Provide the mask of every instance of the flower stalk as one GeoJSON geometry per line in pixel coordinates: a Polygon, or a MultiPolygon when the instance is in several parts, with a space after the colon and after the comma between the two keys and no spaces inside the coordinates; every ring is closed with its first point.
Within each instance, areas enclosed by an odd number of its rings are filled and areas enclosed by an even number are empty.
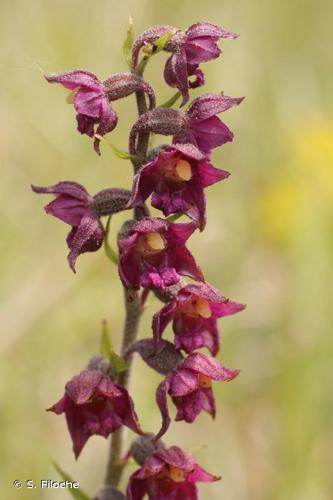
{"type": "Polygon", "coordinates": [[[217,115],[241,103],[243,98],[231,98],[222,93],[200,95],[185,110],[173,109],[172,105],[182,96],[181,108],[189,101],[191,89],[204,85],[204,74],[199,64],[218,58],[221,52],[217,44],[220,39],[232,39],[237,36],[211,23],[199,22],[184,31],[172,26],[152,26],[135,39],[131,20],[123,50],[130,72],[114,74],[102,81],[89,71],[77,70],[58,75],[45,76],[48,82],[60,84],[71,92],[66,101],[75,107],[78,132],[92,138],[95,151],[100,156],[100,141],[105,142],[119,159],[132,161],[134,176],[131,190],[113,187],[104,189],[93,196],[78,182],[63,181],[48,187],[31,186],[35,193],[53,195],[54,199],[45,207],[44,211],[71,226],[66,241],[69,248],[68,263],[76,273],[76,261],[81,254],[98,251],[103,245],[107,256],[117,267],[123,287],[125,316],[120,356],[113,350],[106,323],[103,327],[99,354],[92,357],[84,370],[67,382],[63,397],[48,410],[58,415],[64,414],[73,445],[74,456],[78,458],[89,439],[96,434],[110,439],[108,458],[103,488],[94,496],[95,500],[125,499],[125,492],[119,491],[123,473],[130,456],[141,466],[130,477],[126,490],[126,500],[168,500],[172,498],[198,500],[196,482],[212,482],[221,478],[208,472],[178,446],[167,448],[159,438],[168,431],[171,421],[169,410],[170,400],[176,408],[176,419],[192,424],[203,410],[214,418],[216,411],[213,383],[231,381],[239,374],[239,370],[226,368],[216,359],[220,345],[218,319],[241,311],[246,307],[227,298],[205,280],[204,274],[187,246],[187,241],[195,231],[204,231],[206,224],[206,201],[205,192],[208,187],[229,177],[230,173],[211,164],[212,150],[233,140],[233,133],[217,115]],[[163,377],[156,390],[155,398],[162,422],[154,434],[142,431],[129,390],[134,354],[138,354],[148,367],[163,377]],[[138,116],[130,131],[128,153],[110,143],[104,136],[118,125],[118,116],[114,108],[116,102],[135,93],[138,116]],[[162,51],[168,54],[164,74],[165,83],[177,91],[165,104],[157,107],[154,89],[143,77],[145,68],[150,59],[162,51]],[[152,334],[150,338],[138,339],[139,323],[150,291],[161,303],[161,308],[152,319],[152,334]],[[118,252],[113,250],[108,241],[111,220],[117,213],[132,210],[132,217],[123,224],[117,238],[118,252]],[[170,143],[148,150],[150,134],[160,134],[171,137],[170,143]],[[139,436],[125,449],[125,426],[139,436]],[[174,337],[172,343],[163,337],[168,325],[172,326],[174,337]],[[151,216],[147,205],[150,201],[151,206],[160,211],[160,216],[151,216]],[[207,349],[211,354],[201,353],[200,349],[207,349]]]}

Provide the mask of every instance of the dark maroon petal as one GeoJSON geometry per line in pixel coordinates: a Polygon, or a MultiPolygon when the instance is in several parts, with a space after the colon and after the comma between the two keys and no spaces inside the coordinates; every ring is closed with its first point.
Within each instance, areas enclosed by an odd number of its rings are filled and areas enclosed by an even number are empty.
{"type": "Polygon", "coordinates": [[[122,396],[118,399],[116,399],[114,405],[116,413],[121,417],[123,424],[133,430],[133,432],[140,434],[144,434],[139,424],[137,415],[134,408],[134,404],[126,389],[122,387],[117,384],[115,384],[119,391],[122,392],[122,396]]]}
{"type": "Polygon", "coordinates": [[[127,500],[143,500],[143,499],[148,491],[148,481],[143,479],[137,478],[137,472],[141,470],[139,469],[140,470],[134,472],[130,477],[126,492],[127,494],[127,500]]]}
{"type": "Polygon", "coordinates": [[[189,65],[192,66],[218,58],[221,52],[221,51],[217,46],[216,41],[208,37],[203,37],[195,39],[189,40],[185,44],[187,58],[189,65]]]}
{"type": "Polygon", "coordinates": [[[103,93],[100,91],[96,92],[95,90],[87,89],[83,88],[78,91],[75,96],[74,102],[74,106],[77,113],[91,117],[97,119],[100,117],[101,111],[102,102],[104,98],[103,93]]]}
{"type": "Polygon", "coordinates": [[[212,37],[217,39],[220,38],[236,38],[240,35],[234,34],[236,33],[229,32],[218,26],[212,23],[206,22],[199,22],[190,26],[186,32],[186,38],[189,39],[201,37],[212,37]]]}
{"type": "Polygon", "coordinates": [[[77,257],[82,253],[94,251],[98,250],[102,246],[104,238],[104,230],[99,220],[91,217],[92,216],[84,216],[81,221],[79,226],[72,229],[67,238],[67,243],[70,250],[68,257],[68,261],[73,272],[75,272],[75,265],[77,257]]]}
{"type": "Polygon", "coordinates": [[[72,226],[78,226],[83,216],[87,215],[91,215],[91,208],[81,201],[72,197],[65,195],[59,195],[56,199],[49,203],[45,208],[46,213],[50,214],[60,219],[66,223],[72,226]]]}
{"type": "Polygon", "coordinates": [[[181,365],[181,368],[192,370],[198,373],[200,373],[214,380],[225,381],[229,381],[236,377],[239,373],[239,370],[230,369],[226,368],[220,364],[217,360],[205,354],[201,353],[193,353],[186,358],[181,365]]]}
{"type": "Polygon", "coordinates": [[[156,400],[160,410],[162,418],[162,424],[161,428],[157,434],[155,438],[156,440],[162,437],[166,432],[169,427],[171,420],[169,414],[167,400],[167,395],[169,391],[170,385],[170,377],[168,376],[158,387],[156,393],[156,400]]]}
{"type": "Polygon", "coordinates": [[[189,223],[179,224],[171,223],[169,227],[169,232],[173,234],[172,235],[169,239],[170,243],[179,243],[177,244],[185,243],[197,228],[196,227],[193,223],[189,223]]]}
{"type": "Polygon", "coordinates": [[[156,343],[158,349],[163,332],[169,323],[172,319],[175,311],[177,310],[177,306],[176,301],[173,300],[159,311],[159,312],[154,315],[152,325],[154,339],[156,343]]]}
{"type": "Polygon", "coordinates": [[[198,176],[200,180],[200,184],[203,188],[215,184],[215,183],[227,178],[230,176],[230,173],[226,171],[213,167],[210,163],[206,162],[200,162],[198,165],[198,176]]]}
{"type": "Polygon", "coordinates": [[[170,256],[170,260],[176,270],[179,274],[184,275],[191,277],[200,281],[204,281],[204,276],[201,270],[198,265],[197,265],[193,256],[188,249],[184,246],[177,246],[172,250],[172,254],[170,256]]]}
{"type": "Polygon", "coordinates": [[[91,398],[99,384],[103,376],[101,372],[95,371],[84,370],[78,375],[73,377],[66,385],[66,393],[75,404],[84,404],[91,398]]]}
{"type": "Polygon", "coordinates": [[[155,218],[151,217],[152,218],[145,218],[138,222],[133,226],[133,230],[140,233],[155,232],[164,232],[168,230],[169,224],[168,222],[164,220],[159,218],[155,218]]]}
{"type": "Polygon", "coordinates": [[[188,475],[187,474],[186,480],[190,482],[212,482],[216,481],[220,479],[220,477],[211,474],[202,468],[197,464],[195,464],[194,467],[188,475]]]}
{"type": "Polygon", "coordinates": [[[195,122],[206,120],[220,113],[229,110],[232,106],[239,105],[243,101],[244,97],[238,98],[233,98],[225,95],[222,93],[220,94],[206,94],[195,99],[191,104],[187,111],[187,114],[190,119],[191,124],[195,122]]]}
{"type": "Polygon", "coordinates": [[[88,71],[84,70],[74,70],[66,73],[46,76],[45,75],[46,80],[50,83],[59,83],[68,89],[72,90],[78,87],[84,87],[97,90],[101,88],[102,84],[94,74],[88,71]]]}
{"type": "Polygon", "coordinates": [[[208,388],[204,389],[199,389],[184,396],[180,397],[174,397],[173,400],[177,408],[177,413],[175,419],[177,421],[185,420],[188,424],[194,422],[198,415],[203,411],[208,412],[214,419],[216,411],[215,406],[215,402],[212,390],[208,388]]]}
{"type": "Polygon", "coordinates": [[[184,396],[198,389],[199,385],[199,381],[197,373],[190,369],[183,368],[183,363],[175,370],[170,378],[170,383],[169,394],[173,397],[184,396]]]}
{"type": "Polygon", "coordinates": [[[215,115],[199,123],[191,125],[191,129],[189,129],[185,140],[192,140],[195,145],[205,153],[210,153],[211,150],[233,140],[234,135],[226,125],[215,115]]]}
{"type": "Polygon", "coordinates": [[[169,58],[166,64],[164,72],[164,77],[167,84],[173,87],[177,87],[181,93],[183,98],[181,105],[182,106],[188,102],[189,98],[189,91],[188,76],[187,63],[186,52],[184,47],[180,46],[176,52],[169,58]]]}
{"type": "Polygon", "coordinates": [[[195,225],[199,227],[201,232],[205,228],[206,222],[205,211],[206,213],[206,200],[203,188],[194,183],[188,186],[188,191],[190,195],[192,202],[190,208],[186,212],[189,217],[194,221],[195,225]]]}
{"type": "Polygon", "coordinates": [[[172,466],[183,470],[189,473],[195,468],[195,461],[192,456],[185,452],[180,448],[176,446],[173,446],[169,448],[161,449],[154,453],[154,457],[158,458],[167,464],[172,466]]]}
{"type": "MultiPolygon", "coordinates": [[[[100,120],[96,132],[97,134],[103,136],[112,131],[116,127],[118,119],[117,115],[105,98],[102,101],[100,120]]],[[[100,142],[98,138],[95,138],[94,144],[94,148],[97,153],[100,154],[99,142],[100,142]]]]}
{"type": "Polygon", "coordinates": [[[204,73],[196,66],[198,65],[188,65],[188,72],[189,76],[194,76],[195,78],[194,80],[190,80],[189,83],[189,87],[193,89],[204,85],[205,84],[205,80],[204,73]]]}
{"type": "MultiPolygon", "coordinates": [[[[217,321],[211,318],[207,319],[200,318],[196,318],[197,328],[188,331],[184,330],[177,331],[174,327],[175,335],[174,340],[176,349],[184,349],[188,354],[203,347],[207,347],[213,356],[216,356],[219,350],[219,334],[217,326],[217,321]]],[[[186,321],[184,318],[183,325],[186,321]]]]}
{"type": "Polygon", "coordinates": [[[72,197],[85,202],[92,200],[86,189],[80,184],[76,182],[68,181],[63,181],[48,187],[42,187],[31,185],[32,190],[36,193],[43,193],[56,194],[54,195],[61,194],[65,194],[72,197]]]}
{"type": "Polygon", "coordinates": [[[182,153],[182,154],[190,159],[198,161],[202,161],[206,159],[206,157],[203,152],[199,150],[196,146],[191,143],[176,143],[174,144],[169,146],[166,151],[174,151],[182,153]]]}
{"type": "Polygon", "coordinates": [[[89,137],[93,137],[94,135],[94,127],[98,120],[88,116],[80,114],[76,114],[77,126],[77,130],[82,134],[88,135],[89,137]]]}

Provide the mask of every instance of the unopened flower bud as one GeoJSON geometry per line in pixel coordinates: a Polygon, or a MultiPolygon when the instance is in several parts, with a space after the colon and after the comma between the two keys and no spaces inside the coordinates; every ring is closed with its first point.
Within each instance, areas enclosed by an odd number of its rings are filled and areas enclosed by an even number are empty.
{"type": "Polygon", "coordinates": [[[167,375],[179,365],[183,361],[183,357],[181,353],[177,351],[172,343],[167,341],[160,341],[158,345],[156,343],[153,339],[143,339],[136,342],[130,346],[126,354],[126,356],[135,352],[139,354],[148,366],[149,366],[162,375],[167,375]]]}
{"type": "Polygon", "coordinates": [[[171,135],[183,135],[186,128],[187,117],[185,113],[171,108],[157,108],[140,116],[139,118],[133,126],[130,134],[129,147],[130,152],[133,156],[137,154],[137,139],[139,133],[144,132],[159,134],[168,136],[171,135]]]}
{"type": "Polygon", "coordinates": [[[87,370],[91,371],[95,371],[95,370],[99,371],[105,375],[109,375],[110,373],[110,361],[105,358],[101,356],[97,355],[93,357],[92,357],[87,365],[87,370]]]}
{"type": "Polygon", "coordinates": [[[153,439],[156,437],[152,433],[148,433],[142,436],[141,436],[133,441],[130,449],[130,453],[134,459],[139,465],[143,465],[148,457],[149,457],[159,449],[164,449],[165,447],[162,441],[153,439]]]}
{"type": "Polygon", "coordinates": [[[109,101],[113,101],[122,98],[126,97],[136,92],[142,92],[146,93],[149,99],[149,109],[153,109],[156,103],[155,99],[155,95],[153,90],[151,86],[140,77],[136,75],[129,73],[118,73],[113,75],[109,78],[103,82],[105,94],[109,101]]]}
{"type": "Polygon", "coordinates": [[[93,198],[93,206],[98,216],[107,216],[128,209],[128,203],[131,196],[131,192],[125,189],[117,188],[108,188],[110,189],[105,189],[97,193],[93,198]]]}

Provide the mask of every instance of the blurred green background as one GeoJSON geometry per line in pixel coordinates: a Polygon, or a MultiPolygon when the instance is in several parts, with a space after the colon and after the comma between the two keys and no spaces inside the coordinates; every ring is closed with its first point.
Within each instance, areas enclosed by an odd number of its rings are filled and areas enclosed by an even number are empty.
{"type": "MultiPolygon", "coordinates": [[[[222,482],[200,486],[202,500],[328,500],[333,497],[332,452],[333,367],[332,309],[333,203],[332,27],[333,5],[330,0],[205,1],[99,0],[92,2],[73,0],[1,0],[0,10],[1,125],[0,250],[1,261],[0,418],[0,499],[67,499],[67,491],[13,489],[13,479],[59,479],[50,462],[55,459],[89,493],[95,493],[103,479],[108,443],[100,437],[91,438],[76,464],[64,420],[44,411],[62,396],[64,384],[97,351],[102,317],[108,319],[115,345],[119,345],[124,311],[117,272],[102,252],[80,256],[74,276],[67,265],[65,239],[68,229],[59,220],[46,216],[42,209],[49,198],[35,196],[28,185],[49,185],[64,179],[80,181],[92,194],[107,186],[131,186],[131,165],[117,158],[102,144],[102,158],[96,157],[89,139],[75,132],[74,110],[65,103],[66,90],[46,84],[38,68],[50,73],[85,67],[105,79],[110,73],[127,70],[120,50],[131,13],[137,34],[153,24],[170,24],[185,28],[198,20],[212,21],[241,35],[238,40],[222,42],[223,57],[204,66],[207,84],[204,91],[247,96],[243,104],[223,117],[235,133],[235,141],[213,153],[214,164],[231,171],[232,177],[208,190],[208,224],[205,233],[194,235],[189,243],[208,279],[227,296],[249,305],[244,313],[220,321],[223,337],[219,359],[227,366],[243,370],[241,376],[230,384],[216,384],[218,414],[214,423],[205,413],[192,425],[173,422],[165,442],[188,449],[207,470],[223,476],[222,482]]],[[[160,379],[137,359],[131,389],[143,428],[156,432],[160,421],[153,394],[160,379]]],[[[135,116],[135,101],[133,97],[114,104],[120,118],[117,130],[109,137],[119,148],[127,149],[126,136],[135,116]]],[[[160,103],[173,94],[163,82],[162,70],[166,55],[162,54],[152,60],[146,76],[156,89],[160,103]]],[[[151,315],[159,308],[158,302],[152,298],[141,326],[141,336],[149,336],[151,315]]],[[[113,225],[113,237],[125,217],[118,216],[113,225]]],[[[130,464],[127,475],[135,469],[130,464]]]]}

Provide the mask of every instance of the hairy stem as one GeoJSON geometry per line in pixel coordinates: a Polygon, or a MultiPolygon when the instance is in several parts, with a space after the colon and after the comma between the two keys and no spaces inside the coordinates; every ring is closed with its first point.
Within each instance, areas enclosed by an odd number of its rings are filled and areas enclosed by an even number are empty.
{"type": "MultiPolygon", "coordinates": [[[[126,317],[123,332],[121,355],[124,356],[127,349],[136,339],[138,331],[139,320],[143,309],[138,292],[135,292],[124,289],[126,317]]],[[[105,484],[118,487],[121,479],[125,464],[122,458],[123,453],[124,427],[122,426],[113,433],[111,441],[110,450],[105,480],[105,484]]],[[[140,159],[132,161],[135,173],[139,170],[147,154],[149,139],[149,132],[143,132],[138,135],[137,149],[137,153],[140,159]]],[[[132,354],[127,358],[128,369],[118,375],[117,382],[126,389],[129,384],[130,374],[132,362],[132,354]]],[[[147,111],[146,98],[144,92],[137,92],[136,97],[138,114],[139,116],[147,111]]],[[[134,212],[134,219],[139,220],[142,216],[142,211],[136,209],[134,212]]],[[[132,71],[142,77],[144,67],[138,71],[132,71]]]]}
{"type": "MultiPolygon", "coordinates": [[[[149,142],[149,132],[144,131],[139,133],[138,137],[137,148],[137,154],[140,159],[133,161],[134,172],[137,173],[141,166],[146,156],[149,142]]],[[[139,116],[147,112],[147,106],[145,93],[139,90],[136,94],[136,98],[138,114],[139,116]]],[[[143,74],[144,68],[139,65],[137,69],[132,71],[138,76],[142,76],[143,74]]]]}
{"type": "MultiPolygon", "coordinates": [[[[136,340],[139,321],[142,309],[138,292],[134,293],[124,289],[125,297],[126,317],[123,332],[123,337],[121,354],[123,357],[129,345],[136,340]]],[[[122,460],[124,431],[124,426],[120,426],[112,435],[110,451],[105,481],[106,485],[118,486],[121,479],[122,473],[125,465],[122,460]]],[[[123,387],[127,388],[129,383],[130,373],[132,361],[132,356],[129,356],[127,360],[128,366],[127,370],[119,374],[117,381],[123,387]]]]}

